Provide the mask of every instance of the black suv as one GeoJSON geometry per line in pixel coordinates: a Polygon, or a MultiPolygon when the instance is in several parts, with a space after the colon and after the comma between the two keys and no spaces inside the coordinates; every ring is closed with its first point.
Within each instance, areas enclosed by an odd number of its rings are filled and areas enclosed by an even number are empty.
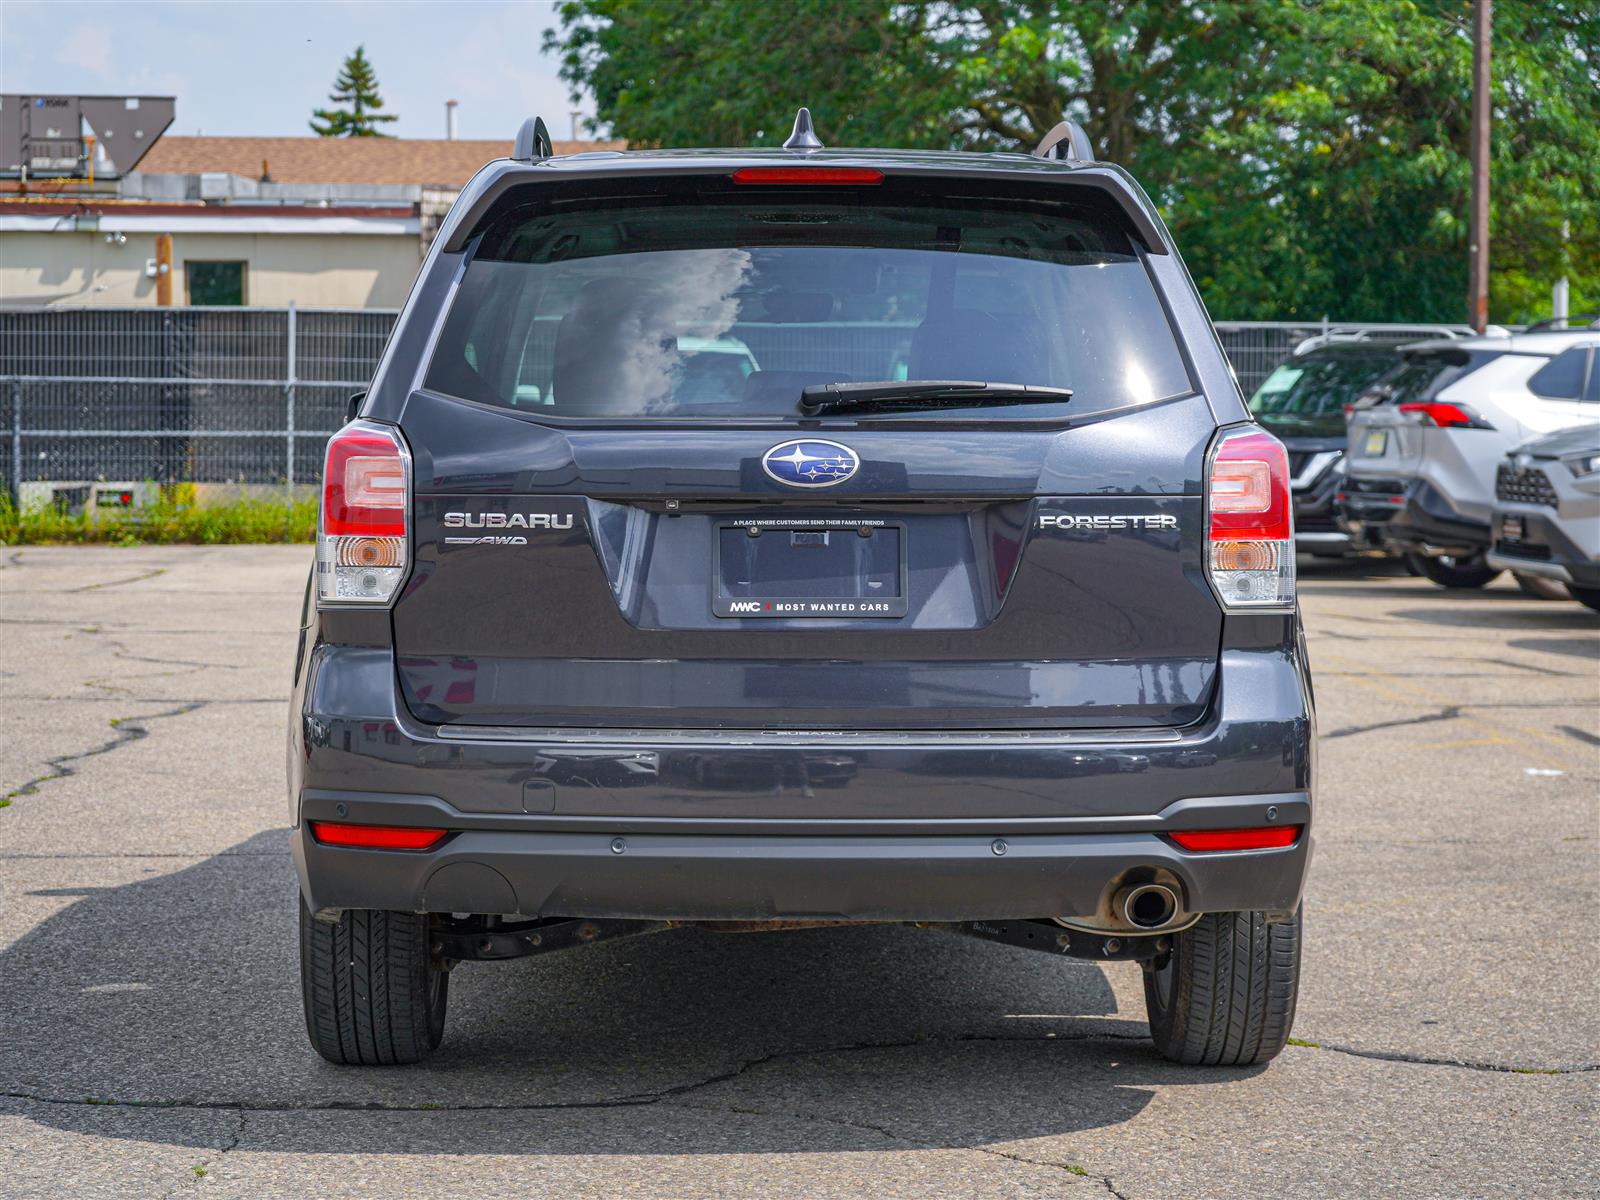
{"type": "Polygon", "coordinates": [[[1340,523],[1336,498],[1346,486],[1344,464],[1347,436],[1345,411],[1401,365],[1397,342],[1371,339],[1363,335],[1334,332],[1310,338],[1268,376],[1251,398],[1248,406],[1257,420],[1284,443],[1289,458],[1297,550],[1321,557],[1338,557],[1359,549],[1372,549],[1372,544],[1340,523]]]}
{"type": "Polygon", "coordinates": [[[447,216],[355,417],[328,443],[315,574],[307,591],[290,728],[289,789],[307,1027],[316,1050],[336,1063],[409,1063],[440,1043],[452,968],[688,925],[721,931],[900,921],[1060,954],[1141,965],[1156,1047],[1183,1063],[1234,1064],[1268,1060],[1284,1046],[1295,1009],[1303,890],[1311,849],[1314,718],[1295,588],[1288,468],[1282,445],[1252,422],[1198,296],[1152,205],[1125,171],[1091,160],[1080,129],[1061,129],[1034,155],[820,150],[803,115],[785,149],[551,154],[542,126],[529,122],[512,157],[481,169],[447,216]]]}

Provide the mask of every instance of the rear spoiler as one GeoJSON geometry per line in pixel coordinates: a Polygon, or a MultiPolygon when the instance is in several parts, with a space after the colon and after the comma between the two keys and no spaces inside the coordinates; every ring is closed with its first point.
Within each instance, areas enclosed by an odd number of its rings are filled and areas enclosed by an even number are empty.
{"type": "MultiPolygon", "coordinates": [[[[764,165],[766,160],[633,157],[620,152],[598,153],[587,161],[577,156],[553,161],[537,157],[530,161],[497,160],[483,168],[468,186],[449,215],[439,243],[445,253],[460,253],[485,223],[490,213],[512,189],[570,180],[664,176],[729,176],[741,166],[764,165]]],[[[841,155],[828,161],[830,166],[860,166],[881,170],[886,178],[986,179],[1094,189],[1112,199],[1148,253],[1164,255],[1170,252],[1159,223],[1138,185],[1122,169],[1108,164],[1076,165],[1048,158],[1037,160],[1035,171],[983,166],[981,156],[974,154],[974,165],[958,168],[841,155]]],[[[531,131],[527,142],[537,142],[531,131]]]]}

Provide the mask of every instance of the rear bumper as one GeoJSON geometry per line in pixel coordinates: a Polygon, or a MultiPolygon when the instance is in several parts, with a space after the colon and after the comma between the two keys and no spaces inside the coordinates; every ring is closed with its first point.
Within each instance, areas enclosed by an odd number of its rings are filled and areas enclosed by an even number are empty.
{"type": "Polygon", "coordinates": [[[1355,547],[1351,535],[1342,531],[1316,530],[1302,531],[1297,528],[1295,535],[1295,544],[1298,552],[1326,555],[1347,553],[1355,547]]]}
{"type": "MultiPolygon", "coordinates": [[[[919,823],[894,834],[805,835],[680,833],[619,835],[541,831],[534,820],[467,819],[437,800],[333,793],[306,796],[307,818],[332,817],[341,802],[352,819],[457,828],[458,832],[432,852],[395,852],[334,848],[316,842],[303,823],[292,835],[293,852],[309,905],[315,910],[360,907],[424,911],[616,918],[734,920],[785,918],[932,921],[1091,915],[1131,871],[1165,868],[1178,878],[1190,911],[1293,910],[1298,902],[1311,855],[1310,804],[1304,793],[1192,801],[1144,822],[1145,831],[993,834],[949,822],[919,823]],[[1308,826],[1293,846],[1277,850],[1190,854],[1155,830],[1261,825],[1270,806],[1277,822],[1308,826]]],[[[1015,823],[996,821],[992,829],[1013,828],[1015,823]]]]}
{"type": "Polygon", "coordinates": [[[1350,536],[1353,544],[1363,547],[1387,547],[1387,526],[1405,506],[1406,481],[1395,479],[1370,479],[1346,476],[1335,493],[1334,510],[1336,524],[1350,536]]]}
{"type": "Polygon", "coordinates": [[[308,654],[297,684],[289,747],[292,842],[303,891],[314,909],[365,908],[582,917],[749,920],[779,917],[941,921],[1092,914],[1129,869],[1162,867],[1177,876],[1193,911],[1291,910],[1300,895],[1311,850],[1314,721],[1306,671],[1286,619],[1255,618],[1262,645],[1223,651],[1207,719],[1181,729],[918,733],[515,730],[464,730],[419,725],[396,702],[393,654],[383,647],[318,644],[308,654]],[[426,853],[332,848],[307,836],[306,819],[450,829],[449,839],[426,853]],[[1190,854],[1167,839],[1168,831],[1269,824],[1305,825],[1298,843],[1283,850],[1190,854]]]}
{"type": "Polygon", "coordinates": [[[1344,478],[1340,460],[1343,455],[1325,451],[1311,455],[1305,474],[1294,480],[1293,503],[1296,549],[1302,552],[1325,555],[1349,553],[1354,547],[1350,534],[1340,528],[1337,517],[1335,498],[1344,478]]]}
{"type": "Polygon", "coordinates": [[[1407,489],[1405,503],[1383,529],[1384,541],[1409,549],[1421,549],[1464,556],[1480,553],[1489,547],[1491,540],[1489,524],[1460,513],[1443,493],[1428,481],[1413,481],[1407,489]]]}

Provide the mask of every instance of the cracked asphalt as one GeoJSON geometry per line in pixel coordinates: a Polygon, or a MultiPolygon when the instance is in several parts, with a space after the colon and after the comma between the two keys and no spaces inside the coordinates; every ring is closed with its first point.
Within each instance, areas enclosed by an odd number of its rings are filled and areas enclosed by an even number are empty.
{"type": "Polygon", "coordinates": [[[1301,577],[1322,732],[1318,848],[1308,898],[1304,977],[1293,1045],[1265,1069],[1191,1070],[1159,1061],[1146,1036],[1137,967],[1086,964],[911,928],[865,928],[735,936],[683,931],[509,964],[466,965],[453,976],[447,1043],[423,1068],[335,1069],[308,1049],[299,1010],[292,868],[285,846],[284,729],[295,626],[310,551],[303,547],[9,548],[0,565],[0,1196],[910,1196],[1594,1196],[1600,1172],[1600,970],[1600,623],[1579,605],[1528,600],[1508,584],[1454,594],[1378,565],[1305,566],[1301,577]]]}

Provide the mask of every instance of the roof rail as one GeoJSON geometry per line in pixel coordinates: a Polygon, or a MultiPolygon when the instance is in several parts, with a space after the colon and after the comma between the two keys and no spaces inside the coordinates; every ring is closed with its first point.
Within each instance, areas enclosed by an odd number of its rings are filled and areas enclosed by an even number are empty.
{"type": "MultiPolygon", "coordinates": [[[[1296,344],[1292,353],[1298,355],[1331,344],[1351,342],[1398,346],[1414,341],[1433,339],[1457,339],[1474,336],[1474,331],[1468,326],[1454,326],[1438,324],[1389,324],[1374,326],[1333,326],[1296,344]]],[[[1495,332],[1499,327],[1491,327],[1490,332],[1495,332]]]]}
{"type": "Polygon", "coordinates": [[[1572,332],[1600,329],[1600,314],[1575,314],[1564,317],[1554,317],[1532,323],[1521,329],[1522,333],[1571,331],[1572,332]]]}
{"type": "Polygon", "coordinates": [[[535,116],[527,119],[522,125],[516,137],[512,157],[515,161],[530,162],[546,159],[553,155],[553,144],[542,118],[535,116]]]}
{"type": "Polygon", "coordinates": [[[1064,119],[1048,132],[1032,153],[1036,157],[1059,160],[1087,162],[1094,159],[1093,149],[1086,132],[1079,123],[1064,119]]]}

